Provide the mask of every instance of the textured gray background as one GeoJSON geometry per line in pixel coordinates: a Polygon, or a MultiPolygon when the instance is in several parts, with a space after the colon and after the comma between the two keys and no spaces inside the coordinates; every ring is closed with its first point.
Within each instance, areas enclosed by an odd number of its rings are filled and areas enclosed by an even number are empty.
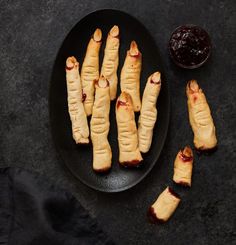
{"type": "Polygon", "coordinates": [[[96,1],[78,1],[74,0],[46,1],[12,1],[0,0],[0,113],[1,117],[0,136],[0,166],[19,166],[39,172],[61,187],[71,190],[78,199],[89,211],[92,216],[97,218],[104,230],[119,244],[230,244],[236,241],[235,220],[235,191],[236,181],[235,177],[236,143],[236,105],[235,101],[236,89],[235,30],[236,6],[235,1],[182,1],[178,0],[160,1],[114,1],[110,0],[96,1]],[[48,106],[49,81],[54,61],[58,50],[67,33],[82,17],[90,12],[102,8],[114,8],[126,11],[139,19],[152,33],[161,52],[171,92],[171,120],[167,140],[161,156],[153,170],[140,184],[128,191],[116,194],[105,194],[94,191],[75,181],[72,176],[66,174],[54,147],[50,132],[48,106]],[[188,124],[185,91],[186,81],[192,78],[198,79],[206,94],[211,107],[217,130],[219,145],[217,152],[210,156],[196,156],[195,160],[192,189],[186,190],[182,188],[178,189],[183,198],[181,204],[171,220],[164,225],[155,225],[148,223],[146,216],[146,210],[156,197],[171,181],[173,166],[175,155],[179,148],[186,144],[192,144],[192,134],[188,124]],[[171,31],[179,25],[185,23],[194,23],[206,28],[212,37],[213,47],[212,56],[208,63],[201,68],[193,71],[182,70],[174,66],[169,59],[167,51],[167,44],[171,31]]]}

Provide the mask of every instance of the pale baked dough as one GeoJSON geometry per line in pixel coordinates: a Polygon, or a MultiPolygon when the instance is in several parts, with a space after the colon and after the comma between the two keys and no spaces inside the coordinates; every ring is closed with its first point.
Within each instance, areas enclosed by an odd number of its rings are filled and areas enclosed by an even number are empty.
{"type": "Polygon", "coordinates": [[[168,186],[158,197],[154,204],[150,207],[151,214],[154,218],[161,222],[165,222],[169,219],[176,209],[180,202],[180,199],[177,194],[172,191],[168,186]]]}
{"type": "Polygon", "coordinates": [[[188,82],[186,88],[186,92],[188,100],[187,102],[188,106],[189,115],[189,119],[194,135],[194,144],[197,149],[202,150],[208,150],[212,149],[216,147],[217,143],[216,133],[214,124],[210,109],[206,99],[205,95],[202,90],[199,86],[196,80],[192,80],[188,82]]]}
{"type": "Polygon", "coordinates": [[[85,111],[87,115],[88,116],[92,114],[92,109],[94,101],[94,82],[98,80],[99,78],[99,53],[101,45],[102,35],[102,33],[100,29],[96,29],[88,44],[85,57],[84,60],[81,71],[81,75],[82,85],[84,100],[84,105],[85,111]]]}
{"type": "Polygon", "coordinates": [[[108,170],[111,168],[111,164],[112,154],[110,145],[108,141],[108,136],[110,125],[109,119],[110,105],[110,99],[109,82],[102,76],[95,84],[95,98],[90,126],[91,128],[91,136],[93,147],[93,169],[98,172],[103,172],[108,170]]]}
{"type": "Polygon", "coordinates": [[[133,102],[133,107],[135,112],[140,111],[141,107],[140,92],[140,78],[142,62],[142,55],[138,48],[138,47],[135,41],[132,41],[130,46],[130,50],[127,51],[127,53],[123,67],[121,71],[120,84],[122,93],[124,91],[130,94],[131,97],[133,102]]]}
{"type": "Polygon", "coordinates": [[[89,143],[89,131],[86,114],[84,110],[84,108],[82,100],[82,91],[80,78],[79,71],[79,64],[76,59],[76,58],[72,56],[73,57],[68,57],[66,61],[66,72],[67,92],[68,108],[71,122],[72,124],[72,131],[73,137],[76,143],[79,144],[85,144],[89,143]]]}
{"type": "Polygon", "coordinates": [[[107,37],[105,50],[104,52],[104,56],[101,71],[101,75],[105,76],[105,78],[109,81],[110,89],[110,97],[112,101],[116,98],[117,88],[118,79],[117,74],[117,70],[119,62],[119,48],[120,44],[119,35],[119,27],[115,25],[116,26],[113,26],[109,33],[107,37]]]}
{"type": "Polygon", "coordinates": [[[192,172],[193,166],[193,154],[192,149],[188,146],[187,145],[184,149],[179,151],[176,157],[174,164],[174,170],[173,181],[178,184],[191,187],[192,172]]]}
{"type": "Polygon", "coordinates": [[[133,107],[132,100],[129,94],[125,92],[122,92],[120,96],[118,98],[116,104],[116,116],[118,131],[119,153],[119,163],[125,166],[136,166],[143,160],[140,152],[138,146],[138,137],[137,130],[135,122],[134,112],[133,107]]]}
{"type": "Polygon", "coordinates": [[[141,108],[138,125],[139,146],[140,152],[145,153],[149,151],[152,141],[153,133],[153,129],[157,118],[157,114],[156,103],[160,92],[161,86],[161,76],[160,72],[155,72],[148,78],[143,95],[141,108]]]}

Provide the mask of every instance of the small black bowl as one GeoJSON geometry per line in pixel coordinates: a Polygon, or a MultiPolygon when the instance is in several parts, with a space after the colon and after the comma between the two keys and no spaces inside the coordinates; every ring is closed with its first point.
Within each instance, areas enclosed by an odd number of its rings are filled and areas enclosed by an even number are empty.
{"type": "Polygon", "coordinates": [[[176,28],[171,35],[169,42],[169,49],[170,55],[175,64],[182,68],[191,69],[197,68],[204,64],[210,56],[212,47],[211,40],[209,34],[205,30],[198,26],[190,24],[186,24],[188,25],[183,25],[176,28]]]}

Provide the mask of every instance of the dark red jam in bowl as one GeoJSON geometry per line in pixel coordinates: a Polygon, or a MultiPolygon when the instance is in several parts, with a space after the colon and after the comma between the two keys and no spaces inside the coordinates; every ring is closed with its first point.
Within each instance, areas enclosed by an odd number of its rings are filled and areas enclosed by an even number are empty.
{"type": "Polygon", "coordinates": [[[191,69],[196,68],[202,65],[207,60],[210,55],[211,47],[211,41],[209,36],[207,32],[203,29],[197,26],[193,25],[185,25],[177,28],[172,34],[169,42],[169,46],[170,54],[175,63],[179,66],[185,68],[191,69]]]}

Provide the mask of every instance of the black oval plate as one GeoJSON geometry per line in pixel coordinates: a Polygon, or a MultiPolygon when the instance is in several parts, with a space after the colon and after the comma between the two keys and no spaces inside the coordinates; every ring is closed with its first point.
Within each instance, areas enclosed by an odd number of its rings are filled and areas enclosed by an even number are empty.
{"type": "MultiPolygon", "coordinates": [[[[167,133],[169,121],[169,111],[170,107],[169,98],[168,86],[164,76],[158,50],[153,39],[145,27],[135,18],[121,11],[105,9],[94,12],[88,15],[78,22],[65,39],[60,49],[55,62],[52,75],[49,104],[50,108],[50,117],[52,134],[57,149],[66,165],[73,175],[85,184],[97,190],[108,192],[117,192],[125,190],[132,187],[142,180],[150,171],[157,161],[164,144],[167,133]],[[92,169],[92,145],[84,146],[76,145],[72,138],[70,121],[67,106],[67,92],[65,76],[65,62],[67,57],[74,55],[82,65],[83,60],[88,42],[92,34],[97,27],[101,28],[103,33],[103,44],[100,53],[100,66],[102,60],[106,37],[109,30],[115,24],[119,26],[120,30],[120,60],[118,74],[119,77],[126,53],[132,40],[136,40],[142,53],[143,59],[141,82],[141,95],[143,92],[147,78],[150,74],[157,70],[162,71],[162,87],[157,106],[158,110],[158,119],[154,131],[152,145],[150,151],[144,155],[143,165],[137,169],[125,169],[119,166],[118,159],[119,154],[118,150],[117,133],[117,129],[115,115],[115,102],[112,101],[110,115],[110,125],[109,141],[112,148],[112,170],[107,174],[96,174],[92,169]]],[[[118,95],[120,92],[120,88],[118,88],[118,95]]]]}

